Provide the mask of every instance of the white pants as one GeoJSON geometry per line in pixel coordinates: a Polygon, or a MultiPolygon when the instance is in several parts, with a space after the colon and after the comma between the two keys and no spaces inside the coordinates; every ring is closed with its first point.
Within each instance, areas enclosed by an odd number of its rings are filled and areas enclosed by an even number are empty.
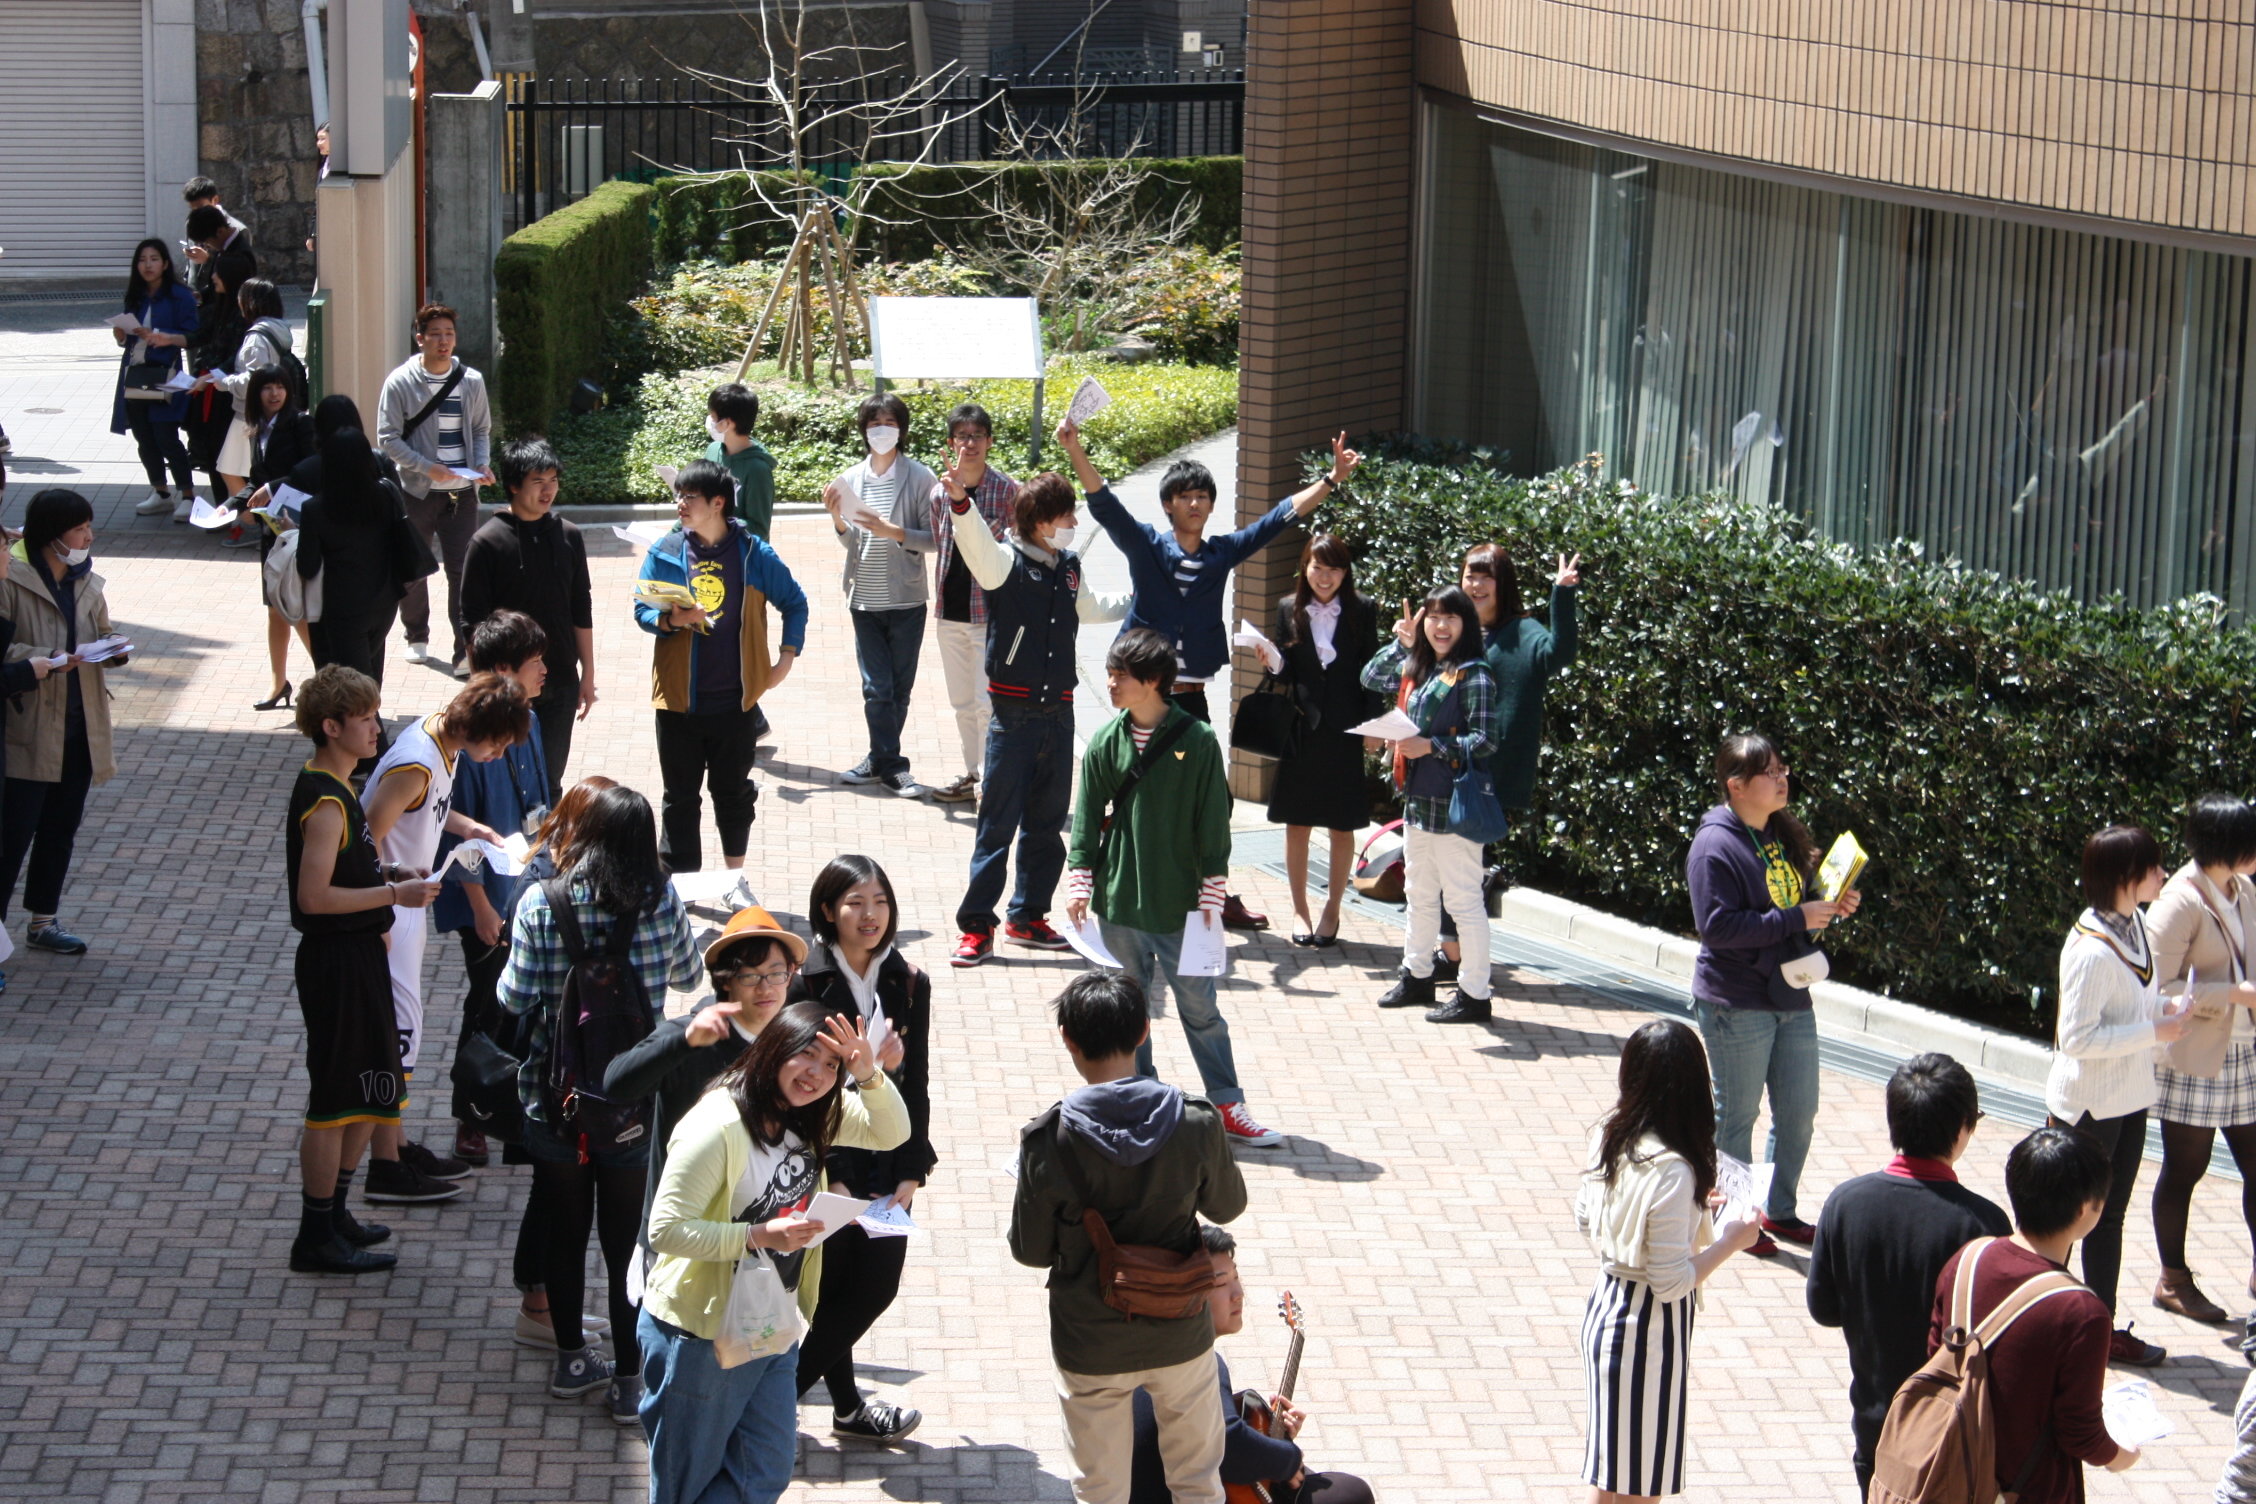
{"type": "Polygon", "coordinates": [[[1462,951],[1458,986],[1470,998],[1483,1001],[1490,996],[1490,930],[1483,889],[1484,868],[1483,849],[1478,843],[1453,835],[1423,831],[1405,824],[1405,886],[1407,902],[1404,965],[1413,977],[1427,977],[1433,973],[1433,954],[1439,942],[1441,913],[1445,906],[1456,922],[1462,951]]]}
{"type": "Polygon", "coordinates": [[[424,1014],[422,976],[428,931],[427,920],[428,910],[395,906],[389,937],[388,960],[402,1070],[411,1074],[418,1060],[424,1014]]]}
{"type": "Polygon", "coordinates": [[[1083,1504],[1127,1504],[1130,1494],[1134,1432],[1132,1396],[1141,1387],[1151,1398],[1169,1491],[1176,1504],[1223,1504],[1225,1496],[1219,1473],[1224,1451],[1225,1430],[1216,1359],[1211,1349],[1189,1361],[1163,1368],[1096,1376],[1057,1370],[1057,1387],[1066,1430],[1074,1496],[1083,1504]]]}
{"type": "Polygon", "coordinates": [[[984,665],[987,628],[940,619],[935,625],[948,696],[955,715],[967,774],[977,776],[983,768],[987,730],[992,713],[984,665]]]}

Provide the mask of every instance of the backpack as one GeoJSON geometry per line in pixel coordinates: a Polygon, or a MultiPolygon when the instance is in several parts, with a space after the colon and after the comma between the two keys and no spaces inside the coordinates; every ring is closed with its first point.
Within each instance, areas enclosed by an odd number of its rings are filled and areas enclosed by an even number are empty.
{"type": "Polygon", "coordinates": [[[588,946],[569,897],[567,880],[560,876],[542,882],[569,966],[550,1032],[550,1053],[542,1088],[542,1106],[552,1132],[578,1148],[582,1164],[593,1154],[638,1146],[647,1141],[650,1113],[649,1101],[613,1102],[603,1094],[603,1083],[612,1060],[648,1036],[653,1028],[651,1002],[642,980],[628,958],[639,911],[620,917],[606,946],[598,952],[588,946]]]}
{"type": "Polygon", "coordinates": [[[1953,1286],[1951,1323],[1934,1355],[1900,1387],[1890,1405],[1876,1450],[1868,1504],[1993,1504],[2016,1499],[2051,1439],[2049,1422],[2023,1462],[2011,1488],[2000,1494],[1996,1482],[1995,1424],[1990,1397],[1989,1351],[2020,1315],[2049,1296],[2086,1288],[2063,1272],[2040,1273],[2019,1285],[1978,1327],[1970,1327],[1975,1274],[1983,1253],[1999,1239],[1978,1239],[1962,1253],[1953,1286]]]}
{"type": "Polygon", "coordinates": [[[290,393],[290,411],[306,411],[309,407],[309,378],[305,365],[292,349],[292,337],[287,326],[272,318],[264,318],[252,327],[256,330],[261,330],[276,353],[272,364],[283,373],[290,393]]]}
{"type": "Polygon", "coordinates": [[[287,619],[293,622],[318,622],[322,614],[322,573],[309,580],[300,575],[297,566],[300,530],[291,527],[277,536],[262,563],[266,599],[287,619]]]}

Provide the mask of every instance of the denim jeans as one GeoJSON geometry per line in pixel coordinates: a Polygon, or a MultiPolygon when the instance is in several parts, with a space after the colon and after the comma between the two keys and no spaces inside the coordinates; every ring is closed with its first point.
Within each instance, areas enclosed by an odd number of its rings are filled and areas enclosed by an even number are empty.
{"type": "Polygon", "coordinates": [[[925,620],[924,607],[910,607],[883,611],[851,610],[865,703],[864,710],[869,740],[870,770],[878,776],[909,769],[909,760],[901,754],[901,737],[916,676],[925,620]]]}
{"type": "Polygon", "coordinates": [[[997,923],[996,906],[1004,888],[1006,859],[1015,835],[1017,847],[1017,884],[1008,912],[1014,922],[1025,923],[1046,917],[1066,858],[1063,832],[1069,809],[1073,767],[1073,713],[1071,704],[1023,705],[998,699],[989,726],[969,885],[956,915],[960,932],[992,931],[997,923]]]}
{"type": "Polygon", "coordinates": [[[1796,1219],[1798,1183],[1811,1142],[1819,1094],[1818,1040],[1813,1009],[1779,1013],[1762,1009],[1720,1008],[1700,1000],[1696,1005],[1700,1029],[1708,1051],[1716,1099],[1718,1151],[1750,1163],[1753,1124],[1767,1086],[1772,1120],[1767,1156],[1775,1166],[1766,1210],[1774,1222],[1796,1219]]]}
{"type": "Polygon", "coordinates": [[[655,1318],[646,1308],[637,1320],[644,1390],[638,1413],[647,1441],[650,1504],[774,1504],[790,1485],[797,1451],[797,1347],[726,1370],[717,1366],[712,1343],[655,1318]]]}
{"type": "MultiPolygon", "coordinates": [[[[1182,939],[1179,933],[1160,935],[1099,920],[1099,929],[1106,946],[1145,993],[1148,1007],[1156,1018],[1157,988],[1163,977],[1173,992],[1179,1020],[1202,1081],[1202,1095],[1216,1106],[1244,1102],[1245,1095],[1238,1081],[1228,1026],[1217,1006],[1218,978],[1180,975],[1177,970],[1182,939]]],[[[1137,1049],[1137,1074],[1157,1079],[1153,1048],[1148,1039],[1137,1049]]]]}

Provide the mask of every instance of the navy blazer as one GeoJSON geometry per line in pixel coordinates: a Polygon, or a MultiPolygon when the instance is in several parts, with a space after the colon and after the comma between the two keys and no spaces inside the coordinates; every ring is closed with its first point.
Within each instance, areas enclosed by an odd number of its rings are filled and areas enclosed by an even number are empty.
{"type": "MultiPolygon", "coordinates": [[[[176,282],[156,299],[139,298],[133,312],[143,320],[143,326],[156,331],[192,339],[198,332],[199,316],[195,295],[185,285],[176,282]]],[[[122,435],[128,433],[127,400],[124,395],[124,376],[131,363],[135,342],[129,338],[120,355],[119,374],[113,400],[112,433],[122,435]]],[[[188,394],[180,393],[165,401],[139,403],[157,423],[179,423],[185,420],[188,407],[188,394]]],[[[150,348],[147,358],[174,371],[181,369],[182,349],[179,345],[150,348]]]]}

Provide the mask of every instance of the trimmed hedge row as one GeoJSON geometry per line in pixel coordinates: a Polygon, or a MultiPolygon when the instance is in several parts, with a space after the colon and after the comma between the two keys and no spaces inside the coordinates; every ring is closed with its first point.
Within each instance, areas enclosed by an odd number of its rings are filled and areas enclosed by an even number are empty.
{"type": "Polygon", "coordinates": [[[1328,506],[1321,522],[1358,546],[1360,588],[1388,604],[1426,591],[1473,542],[1498,538],[1511,549],[1530,606],[1542,606],[1558,551],[1582,551],[1581,660],[1552,686],[1534,818],[1512,838],[1512,865],[1528,881],[1685,934],[1692,927],[1682,868],[1694,823],[1715,798],[1710,772],[1716,743],[1730,731],[1758,729],[1781,744],[1795,775],[1795,806],[1823,844],[1850,828],[1872,855],[1862,912],[1828,934],[1836,976],[1987,1023],[2050,1037],[2060,944],[2079,910],[2078,857],[2087,834],[2115,820],[2142,823],[2173,852],[2183,810],[2209,788],[2245,790],[2256,633],[2224,627],[2213,598],[2142,612],[2115,600],[2094,604],[1926,558],[1914,544],[1866,552],[1826,542],[1780,510],[1721,497],[1664,498],[1601,482],[1587,465],[1529,481],[1503,475],[1487,452],[1383,438],[1346,501],[1328,506]]]}
{"type": "Polygon", "coordinates": [[[494,401],[504,433],[536,432],[545,427],[578,379],[598,373],[608,313],[642,290],[651,268],[651,208],[656,192],[648,185],[612,180],[578,202],[542,218],[505,239],[495,262],[497,317],[503,352],[494,375],[494,401]]]}
{"type": "MultiPolygon", "coordinates": [[[[923,165],[873,164],[855,170],[859,176],[883,180],[870,190],[865,219],[854,231],[854,244],[888,261],[916,260],[985,240],[995,182],[1021,202],[1041,203],[1051,191],[1043,179],[1089,176],[1107,169],[1108,162],[1058,162],[923,165]]],[[[658,182],[656,253],[660,263],[691,259],[746,260],[781,252],[792,239],[788,227],[744,205],[753,197],[745,173],[677,178],[658,182]]],[[[1242,157],[1150,159],[1150,176],[1134,202],[1137,212],[1167,211],[1185,197],[1197,203],[1188,242],[1214,252],[1239,241],[1242,157]]],[[[787,173],[762,173],[771,194],[781,197],[792,181],[787,173]]]]}

